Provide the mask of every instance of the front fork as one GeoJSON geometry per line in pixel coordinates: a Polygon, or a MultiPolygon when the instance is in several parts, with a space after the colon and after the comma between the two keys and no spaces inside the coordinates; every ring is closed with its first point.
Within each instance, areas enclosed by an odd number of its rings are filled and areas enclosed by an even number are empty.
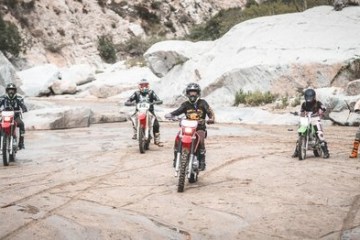
{"type": "MultiPolygon", "coordinates": [[[[188,168],[188,179],[193,171],[194,163],[195,162],[197,166],[198,165],[198,161],[194,161],[196,157],[194,153],[195,143],[196,138],[195,134],[192,138],[192,142],[191,143],[189,155],[188,168]]],[[[182,150],[182,145],[181,138],[179,138],[178,148],[177,151],[176,156],[175,173],[175,177],[179,176],[178,175],[179,170],[180,166],[182,150]]]]}
{"type": "MultiPolygon", "coordinates": [[[[147,140],[151,137],[150,136],[151,126],[153,126],[155,119],[155,118],[151,116],[149,112],[146,113],[145,126],[145,132],[144,139],[147,140]]],[[[137,116],[137,126],[136,124],[137,132],[137,139],[139,139],[139,134],[141,127],[140,119],[137,116]]]]}
{"type": "MultiPolygon", "coordinates": [[[[13,128],[15,127],[11,126],[10,133],[10,137],[8,145],[9,149],[7,149],[9,152],[9,154],[13,154],[13,148],[14,136],[13,131],[14,133],[13,128]]],[[[0,147],[1,151],[3,150],[4,140],[5,137],[7,137],[7,135],[4,130],[3,132],[2,130],[1,135],[1,144],[0,142],[1,146],[0,147]]]]}

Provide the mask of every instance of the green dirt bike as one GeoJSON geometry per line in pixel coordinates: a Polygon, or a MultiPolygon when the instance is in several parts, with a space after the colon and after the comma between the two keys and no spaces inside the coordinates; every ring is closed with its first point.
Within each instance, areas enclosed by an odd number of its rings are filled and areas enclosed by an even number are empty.
{"type": "Polygon", "coordinates": [[[311,123],[318,121],[320,121],[320,117],[316,115],[315,114],[314,116],[312,112],[306,112],[304,117],[300,117],[300,125],[298,129],[298,133],[299,135],[297,145],[298,154],[299,160],[304,160],[306,157],[307,151],[309,150],[313,151],[314,156],[317,157],[321,157],[323,153],[321,148],[320,141],[316,133],[315,126],[311,123]]]}

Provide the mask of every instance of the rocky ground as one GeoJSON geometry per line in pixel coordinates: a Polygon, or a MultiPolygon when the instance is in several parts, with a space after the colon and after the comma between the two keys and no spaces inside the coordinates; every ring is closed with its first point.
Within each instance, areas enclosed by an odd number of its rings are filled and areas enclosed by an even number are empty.
{"type": "Polygon", "coordinates": [[[131,140],[130,122],[93,125],[87,128],[45,131],[27,131],[26,149],[18,153],[16,162],[7,167],[0,166],[0,239],[221,239],[360,239],[360,160],[348,158],[356,127],[325,126],[331,155],[330,159],[315,158],[310,151],[306,160],[300,161],[291,157],[296,137],[296,126],[284,126],[229,124],[219,124],[209,126],[207,144],[207,170],[201,174],[196,184],[186,184],[184,193],[177,193],[177,183],[172,166],[172,152],[173,140],[177,130],[177,123],[161,122],[163,149],[152,145],[145,154],[140,154],[136,141],[131,140]]]}

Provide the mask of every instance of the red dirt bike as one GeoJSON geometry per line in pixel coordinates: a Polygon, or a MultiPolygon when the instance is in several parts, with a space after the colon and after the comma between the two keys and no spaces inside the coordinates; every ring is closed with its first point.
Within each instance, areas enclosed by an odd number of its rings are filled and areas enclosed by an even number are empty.
{"type": "Polygon", "coordinates": [[[178,181],[178,185],[177,192],[184,192],[185,178],[188,178],[189,183],[194,183],[198,180],[199,170],[199,156],[198,149],[200,141],[200,137],[196,131],[198,124],[198,120],[189,120],[180,118],[164,116],[168,119],[175,121],[180,119],[180,129],[176,136],[175,143],[176,148],[175,165],[175,177],[179,176],[178,181]]]}
{"type": "MultiPolygon", "coordinates": [[[[150,103],[146,101],[143,101],[136,104],[136,107],[137,110],[135,115],[131,117],[131,120],[136,127],[137,131],[137,137],[139,145],[139,149],[140,153],[145,153],[146,150],[149,150],[150,142],[153,137],[151,132],[152,132],[153,127],[155,119],[155,117],[149,110],[151,105],[157,104],[161,104],[163,102],[161,101],[156,101],[152,103],[150,103]]],[[[134,106],[135,104],[136,103],[125,103],[126,106],[134,106]]]]}
{"type": "Polygon", "coordinates": [[[18,148],[19,136],[19,129],[17,128],[17,124],[15,120],[15,113],[21,113],[21,111],[16,111],[8,109],[1,111],[1,145],[0,145],[3,158],[3,164],[4,166],[8,166],[10,162],[14,162],[18,148]]]}

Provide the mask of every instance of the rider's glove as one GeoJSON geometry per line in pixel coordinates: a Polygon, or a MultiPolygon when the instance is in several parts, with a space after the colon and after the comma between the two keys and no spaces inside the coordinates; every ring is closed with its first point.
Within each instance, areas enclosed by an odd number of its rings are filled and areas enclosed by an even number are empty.
{"type": "Polygon", "coordinates": [[[168,119],[173,119],[174,117],[171,113],[167,113],[166,115],[165,113],[165,118],[168,119]]]}
{"type": "Polygon", "coordinates": [[[215,123],[213,119],[208,119],[207,122],[207,124],[214,124],[215,123]]]}
{"type": "Polygon", "coordinates": [[[126,101],[125,104],[125,106],[133,106],[133,103],[129,101],[126,101]]]}

